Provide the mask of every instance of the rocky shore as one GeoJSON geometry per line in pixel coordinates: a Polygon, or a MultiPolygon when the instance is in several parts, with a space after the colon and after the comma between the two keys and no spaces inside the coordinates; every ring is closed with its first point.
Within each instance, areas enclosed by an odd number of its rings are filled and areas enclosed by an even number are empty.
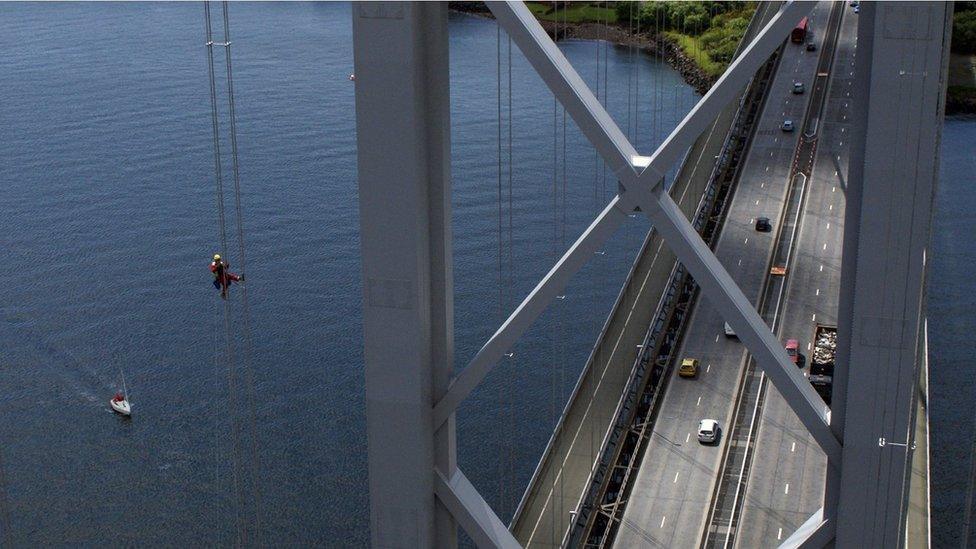
{"type": "MultiPolygon", "coordinates": [[[[693,60],[686,56],[678,45],[663,35],[654,35],[646,33],[638,34],[632,33],[627,29],[614,24],[607,25],[596,23],[555,23],[547,21],[539,21],[544,29],[558,40],[572,39],[593,40],[604,40],[622,47],[637,47],[646,54],[661,56],[669,65],[680,73],[686,82],[702,95],[711,87],[715,80],[707,75],[693,60]]],[[[483,2],[449,2],[450,10],[491,18],[491,14],[483,2]]]]}

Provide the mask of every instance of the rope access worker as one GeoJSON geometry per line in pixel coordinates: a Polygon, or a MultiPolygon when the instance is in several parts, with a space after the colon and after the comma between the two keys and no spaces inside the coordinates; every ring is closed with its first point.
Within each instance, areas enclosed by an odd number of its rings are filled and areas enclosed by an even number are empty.
{"type": "Polygon", "coordinates": [[[229,271],[229,265],[219,254],[215,254],[209,268],[214,277],[213,286],[221,291],[221,297],[226,299],[228,290],[232,282],[243,282],[243,277],[229,271]]]}

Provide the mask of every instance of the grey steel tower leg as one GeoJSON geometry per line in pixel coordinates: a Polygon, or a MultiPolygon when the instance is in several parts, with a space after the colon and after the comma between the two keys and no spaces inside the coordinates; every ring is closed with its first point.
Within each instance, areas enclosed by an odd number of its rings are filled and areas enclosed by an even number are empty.
{"type": "Polygon", "coordinates": [[[353,14],[359,192],[364,295],[363,314],[365,351],[370,520],[373,547],[456,547],[456,523],[445,506],[434,496],[439,473],[450,479],[456,473],[454,415],[435,428],[432,418],[433,405],[445,393],[453,367],[453,303],[451,233],[448,39],[446,3],[378,3],[354,3],[353,14]]]}
{"type": "Polygon", "coordinates": [[[950,4],[942,2],[862,2],[855,63],[856,115],[846,213],[837,360],[832,428],[845,441],[840,476],[828,479],[826,513],[836,515],[836,544],[840,547],[903,547],[911,457],[915,446],[912,421],[916,386],[921,363],[918,358],[925,311],[925,261],[936,181],[944,100],[950,4]]]}

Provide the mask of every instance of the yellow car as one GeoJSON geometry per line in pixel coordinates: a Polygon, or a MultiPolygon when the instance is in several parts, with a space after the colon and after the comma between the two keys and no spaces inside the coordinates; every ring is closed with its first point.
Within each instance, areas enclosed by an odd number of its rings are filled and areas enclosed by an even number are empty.
{"type": "Polygon", "coordinates": [[[698,360],[693,358],[684,358],[682,361],[677,374],[681,377],[697,377],[698,369],[698,360]]]}

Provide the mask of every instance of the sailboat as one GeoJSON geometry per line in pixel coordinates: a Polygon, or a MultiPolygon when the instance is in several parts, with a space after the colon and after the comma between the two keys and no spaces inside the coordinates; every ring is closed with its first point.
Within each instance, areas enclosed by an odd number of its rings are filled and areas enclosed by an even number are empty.
{"type": "Polygon", "coordinates": [[[110,401],[111,408],[116,412],[125,416],[131,416],[131,408],[127,396],[127,391],[124,378],[124,374],[120,370],[123,386],[123,392],[117,392],[110,401]]]}

